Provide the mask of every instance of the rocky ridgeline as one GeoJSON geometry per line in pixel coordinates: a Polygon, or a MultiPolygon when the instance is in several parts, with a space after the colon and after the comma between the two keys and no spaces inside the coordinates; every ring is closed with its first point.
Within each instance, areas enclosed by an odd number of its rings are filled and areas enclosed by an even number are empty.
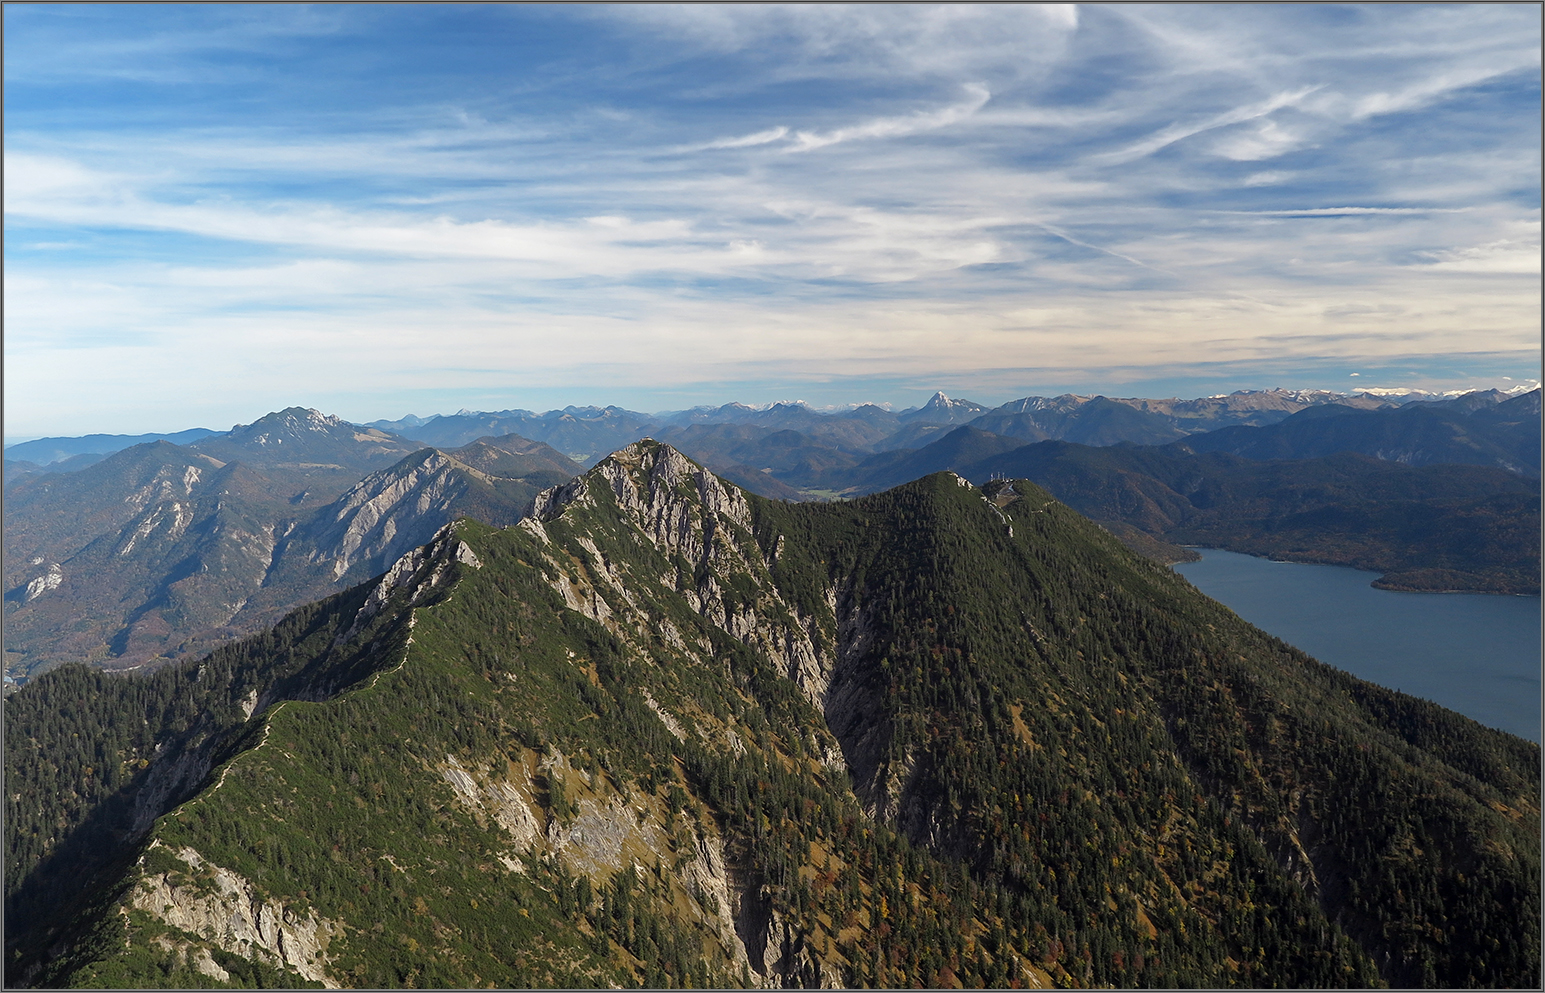
{"type": "Polygon", "coordinates": [[[430,451],[416,465],[399,465],[389,472],[375,473],[360,482],[318,514],[318,523],[305,537],[315,546],[306,553],[308,560],[330,562],[333,581],[340,579],[359,562],[377,563],[391,561],[423,541],[426,528],[430,534],[448,522],[459,497],[464,496],[472,478],[487,480],[487,475],[436,451],[430,451]]]}

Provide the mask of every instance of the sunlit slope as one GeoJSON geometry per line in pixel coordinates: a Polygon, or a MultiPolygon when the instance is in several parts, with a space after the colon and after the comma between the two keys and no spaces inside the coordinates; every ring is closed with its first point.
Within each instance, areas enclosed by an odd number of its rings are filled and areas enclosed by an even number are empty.
{"type": "MultiPolygon", "coordinates": [[[[13,933],[11,983],[137,986],[312,981],[341,986],[762,985],[1534,985],[1538,968],[1538,747],[1320,665],[1254,629],[1025,482],[978,489],[945,472],[850,504],[782,504],[746,496],[667,448],[646,441],[615,454],[578,481],[540,496],[534,517],[503,531],[463,521],[382,580],[263,649],[357,674],[348,685],[295,685],[209,732],[228,744],[196,795],[126,842],[117,885],[96,884],[51,932],[13,933]]],[[[8,701],[8,745],[58,719],[31,701],[64,674],[43,678],[8,701]]],[[[165,692],[208,708],[225,692],[185,678],[165,692]]],[[[85,686],[122,712],[105,723],[141,718],[145,700],[85,686]]]]}

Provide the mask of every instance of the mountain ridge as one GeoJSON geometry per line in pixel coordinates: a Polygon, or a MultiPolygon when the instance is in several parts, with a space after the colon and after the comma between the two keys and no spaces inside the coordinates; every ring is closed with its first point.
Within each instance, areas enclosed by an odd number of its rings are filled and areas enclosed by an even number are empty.
{"type": "MultiPolygon", "coordinates": [[[[1538,976],[1538,748],[1427,703],[1353,679],[1265,636],[1021,479],[978,486],[944,472],[850,503],[786,504],[750,496],[662,444],[640,441],[533,501],[533,512],[511,529],[458,521],[379,579],[295,617],[286,636],[255,639],[195,666],[103,687],[160,687],[189,701],[156,714],[222,714],[236,751],[129,846],[113,877],[41,931],[11,941],[12,980],[138,985],[148,976],[253,975],[353,985],[1011,985],[1529,985],[1538,976]],[[355,681],[260,710],[251,674],[281,658],[295,672],[354,657],[355,681]],[[287,944],[257,925],[255,908],[279,922],[287,944]]],[[[78,677],[65,670],[8,698],[8,763],[31,737],[72,740],[34,704],[78,677]]],[[[41,798],[97,755],[93,742],[60,750],[58,766],[9,766],[17,790],[41,798]]]]}

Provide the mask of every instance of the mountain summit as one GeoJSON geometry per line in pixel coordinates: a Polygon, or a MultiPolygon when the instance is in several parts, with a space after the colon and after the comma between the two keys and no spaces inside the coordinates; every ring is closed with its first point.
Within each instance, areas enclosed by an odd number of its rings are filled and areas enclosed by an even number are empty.
{"type": "Polygon", "coordinates": [[[989,408],[968,400],[953,400],[940,391],[934,394],[926,404],[919,408],[899,415],[899,419],[904,423],[917,422],[944,424],[965,423],[987,412],[989,408]]]}
{"type": "Polygon", "coordinates": [[[301,610],[264,635],[136,681],[66,666],[6,699],[9,985],[666,986],[1531,986],[1538,980],[1539,747],[1322,665],[1251,627],[1022,479],[976,486],[948,471],[848,503],[789,504],[755,498],[656,441],[617,450],[584,475],[541,492],[515,527],[454,522],[373,581],[301,610]]]}
{"type": "Polygon", "coordinates": [[[375,428],[362,428],[313,409],[292,407],[266,415],[247,425],[235,425],[226,435],[214,436],[190,446],[224,461],[241,461],[251,466],[297,470],[367,470],[389,464],[420,447],[411,441],[375,428]]]}

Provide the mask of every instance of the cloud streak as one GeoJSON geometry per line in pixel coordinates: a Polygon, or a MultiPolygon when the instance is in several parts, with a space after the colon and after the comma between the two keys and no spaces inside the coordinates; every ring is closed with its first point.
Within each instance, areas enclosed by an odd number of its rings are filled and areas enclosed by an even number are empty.
{"type": "MultiPolygon", "coordinates": [[[[1092,157],[1093,164],[1122,164],[1144,158],[1185,139],[1217,129],[1240,123],[1259,120],[1285,107],[1295,106],[1322,87],[1303,87],[1295,91],[1275,94],[1264,100],[1228,110],[1199,121],[1172,124],[1124,148],[1092,157]]],[[[1282,151],[1286,151],[1292,140],[1285,139],[1273,144],[1282,151]]],[[[1229,158],[1243,159],[1248,156],[1230,154],[1229,158]]]]}
{"type": "Polygon", "coordinates": [[[734,138],[719,139],[698,147],[705,149],[730,149],[747,148],[779,141],[789,133],[789,129],[785,125],[734,138]]]}
{"type": "Polygon", "coordinates": [[[799,131],[794,134],[795,145],[790,151],[805,152],[853,140],[904,137],[945,128],[969,118],[982,108],[990,98],[990,93],[986,87],[978,83],[968,83],[963,87],[968,95],[966,100],[939,110],[920,112],[900,117],[884,117],[835,129],[825,133],[799,131]]]}
{"type": "MultiPolygon", "coordinates": [[[[347,366],[353,395],[444,397],[447,410],[508,388],[496,406],[524,405],[520,391],[571,388],[578,398],[615,401],[640,381],[668,391],[760,382],[776,397],[813,382],[884,381],[926,393],[933,375],[1030,392],[1034,370],[1083,390],[1136,365],[1320,370],[1328,358],[1441,370],[1454,350],[1490,355],[1515,378],[1538,366],[1538,20],[1519,7],[1322,8],[966,7],[331,8],[313,20],[287,9],[124,11],[108,7],[6,9],[7,429],[69,434],[63,418],[137,409],[149,378],[214,410],[237,391],[304,402],[343,395],[332,371],[347,366]]],[[[245,407],[205,419],[232,422],[254,414],[245,407]]]]}

